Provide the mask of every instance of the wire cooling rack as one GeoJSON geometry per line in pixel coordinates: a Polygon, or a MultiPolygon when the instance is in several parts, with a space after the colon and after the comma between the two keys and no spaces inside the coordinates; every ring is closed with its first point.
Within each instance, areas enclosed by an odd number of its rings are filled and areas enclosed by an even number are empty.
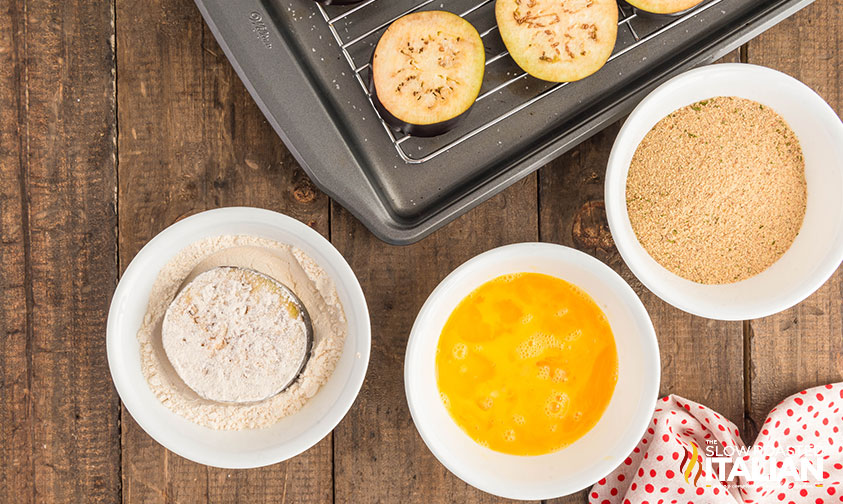
{"type": "MultiPolygon", "coordinates": [[[[397,13],[391,8],[385,17],[379,5],[386,4],[389,0],[366,0],[339,12],[318,4],[319,10],[361,89],[374,109],[368,84],[371,51],[385,28],[397,19],[412,12],[445,6],[435,0],[419,0],[397,13]],[[365,17],[367,27],[361,33],[349,32],[348,28],[365,17]]],[[[511,94],[501,103],[499,114],[472,121],[471,113],[458,127],[456,133],[437,139],[420,139],[395,131],[381,119],[384,131],[402,159],[409,164],[425,163],[528,108],[550,95],[564,89],[569,83],[536,83],[531,94],[518,93],[516,100],[511,94]],[[409,148],[415,139],[415,149],[409,148]]],[[[713,7],[723,0],[710,0],[695,9],[674,18],[650,18],[639,14],[625,4],[619,6],[619,31],[618,42],[607,64],[634,49],[655,39],[669,30],[673,30],[702,11],[713,7]]],[[[515,68],[500,40],[495,23],[479,32],[487,51],[486,74],[498,64],[515,68]]],[[[483,87],[475,105],[518,83],[533,78],[518,68],[517,71],[496,72],[506,77],[483,87]]],[[[458,13],[463,19],[477,14],[486,17],[494,16],[494,0],[481,0],[458,13]]]]}

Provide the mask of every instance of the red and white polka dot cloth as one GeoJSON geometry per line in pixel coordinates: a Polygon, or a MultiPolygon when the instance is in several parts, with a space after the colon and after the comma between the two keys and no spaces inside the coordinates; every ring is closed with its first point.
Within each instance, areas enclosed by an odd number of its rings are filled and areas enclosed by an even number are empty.
{"type": "Polygon", "coordinates": [[[737,503],[822,504],[843,502],[843,382],[805,390],[786,399],[770,412],[751,448],[744,444],[735,425],[707,407],[674,395],[662,398],[658,403],[651,425],[633,452],[614,472],[594,485],[589,493],[590,504],[733,504],[737,503]]]}

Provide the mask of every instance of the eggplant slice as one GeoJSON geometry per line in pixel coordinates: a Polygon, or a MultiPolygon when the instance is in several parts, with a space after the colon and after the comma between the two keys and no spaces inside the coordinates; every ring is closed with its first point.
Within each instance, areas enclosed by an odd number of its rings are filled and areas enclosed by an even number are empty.
{"type": "Polygon", "coordinates": [[[601,68],[609,58],[614,48],[617,35],[618,7],[615,0],[497,0],[495,10],[501,37],[512,58],[527,73],[539,79],[554,82],[565,82],[579,80],[592,74],[601,68]]]}
{"type": "Polygon", "coordinates": [[[639,10],[654,14],[677,14],[685,12],[699,5],[704,0],[626,0],[626,2],[639,10]]]}
{"type": "Polygon", "coordinates": [[[455,14],[442,11],[425,11],[405,15],[391,24],[378,42],[372,57],[370,88],[374,104],[385,121],[393,127],[409,135],[422,136],[434,136],[452,129],[466,114],[475,101],[481,88],[485,66],[485,54],[482,40],[477,31],[471,24],[455,14]]]}

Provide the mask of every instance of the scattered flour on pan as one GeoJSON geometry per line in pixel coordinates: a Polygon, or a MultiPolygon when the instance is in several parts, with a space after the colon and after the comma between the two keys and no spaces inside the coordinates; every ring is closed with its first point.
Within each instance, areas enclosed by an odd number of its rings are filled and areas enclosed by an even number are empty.
{"type": "Polygon", "coordinates": [[[331,376],[341,355],[348,329],[346,318],[333,281],[315,261],[299,249],[265,238],[238,235],[211,237],[193,243],[176,254],[159,273],[153,285],[146,314],[137,335],[140,345],[142,369],[152,391],[165,406],[181,416],[202,426],[223,430],[233,430],[268,427],[301,408],[331,376]],[[263,401],[241,404],[221,403],[202,398],[181,380],[167,357],[163,347],[161,333],[163,318],[171,302],[188,283],[202,273],[221,266],[232,266],[254,270],[275,279],[290,288],[308,309],[313,327],[313,346],[311,356],[299,378],[284,391],[263,401]]]}

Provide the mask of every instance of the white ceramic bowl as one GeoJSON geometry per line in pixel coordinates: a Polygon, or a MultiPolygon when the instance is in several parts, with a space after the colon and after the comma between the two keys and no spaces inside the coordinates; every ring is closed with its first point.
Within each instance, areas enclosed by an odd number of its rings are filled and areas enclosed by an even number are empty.
{"type": "Polygon", "coordinates": [[[149,435],[166,448],[188,459],[207,465],[226,468],[252,468],[280,462],[303,452],[318,442],[334,428],[349,410],[362,385],[368,364],[371,339],[369,315],[362,290],[352,270],[337,250],[317,232],[295,219],[269,210],[235,207],[207,211],[186,218],[165,229],[143,247],[126,269],[113,296],[107,323],[107,354],[112,377],[121,399],[135,420],[149,435]],[[154,396],[142,374],[136,334],[144,317],[151,288],[159,270],[184,247],[202,238],[227,234],[244,234],[262,237],[293,245],[306,252],[333,278],[348,321],[349,332],[337,367],[329,380],[301,410],[268,428],[237,431],[220,431],[199,426],[173,413],[154,396]]]}
{"type": "Polygon", "coordinates": [[[827,103],[806,85],[787,75],[768,68],[745,64],[717,64],[686,72],[666,82],[651,93],[634,109],[616,138],[608,163],[605,186],[605,203],[610,229],[618,250],[631,270],[646,287],[670,304],[692,314],[720,320],[745,320],[771,315],[797,304],[819,288],[835,271],[843,259],[843,124],[827,103]],[[703,285],[682,278],[659,265],[639,243],[630,224],[625,199],[627,174],[632,156],[646,133],[660,120],[672,111],[695,102],[717,96],[738,96],[756,101],[772,108],[784,118],[799,138],[805,159],[808,201],[806,213],[801,231],[788,251],[768,269],[753,277],[733,284],[703,285]]]}
{"type": "Polygon", "coordinates": [[[627,457],[642,436],[652,416],[659,388],[660,362],[656,336],[647,312],[637,296],[621,277],[597,259],[571,248],[545,243],[523,243],[498,248],[480,255],[463,264],[446,277],[431,294],[419,312],[411,332],[405,358],[405,389],[412,417],[422,438],[437,459],[462,480],[486,492],[507,498],[536,500],[554,498],[581,490],[608,474],[627,457]],[[478,286],[498,276],[517,272],[538,272],[561,278],[582,288],[592,297],[605,313],[615,336],[619,361],[618,383],[606,411],[594,428],[576,442],[554,453],[538,456],[515,456],[493,451],[476,443],[454,423],[440,399],[435,376],[435,351],[443,325],[459,302],[478,286]]]}

